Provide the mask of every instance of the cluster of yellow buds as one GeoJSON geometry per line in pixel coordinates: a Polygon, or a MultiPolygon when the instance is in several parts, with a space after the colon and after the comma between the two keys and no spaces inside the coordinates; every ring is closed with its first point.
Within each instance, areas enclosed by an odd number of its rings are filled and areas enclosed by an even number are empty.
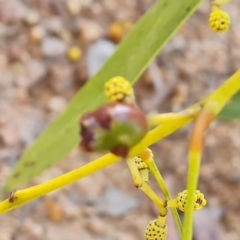
{"type": "Polygon", "coordinates": [[[230,26],[230,22],[231,23],[229,15],[224,11],[220,9],[220,6],[225,4],[226,2],[225,0],[221,1],[220,2],[219,0],[212,3],[211,12],[211,13],[209,17],[209,24],[212,29],[216,32],[224,32],[228,30],[230,26]]]}
{"type": "MultiPolygon", "coordinates": [[[[145,231],[145,239],[148,240],[166,240],[167,235],[167,231],[168,229],[166,223],[166,216],[159,216],[158,218],[149,222],[145,231]]],[[[185,212],[186,208],[187,200],[187,190],[184,190],[178,194],[177,198],[173,199],[167,201],[167,205],[166,207],[172,208],[176,208],[184,212],[185,212]]],[[[204,199],[204,194],[202,193],[198,190],[196,190],[195,193],[195,198],[194,211],[197,211],[201,209],[206,206],[207,202],[205,198],[204,199]]]]}
{"type": "MultiPolygon", "coordinates": [[[[207,202],[205,198],[204,199],[204,194],[202,193],[198,190],[196,190],[195,193],[195,198],[194,211],[197,211],[201,209],[205,206],[206,206],[207,202]]],[[[178,209],[184,212],[186,208],[187,198],[187,190],[183,190],[185,191],[179,193],[177,199],[176,199],[177,201],[178,209]]]]}
{"type": "Polygon", "coordinates": [[[150,221],[145,231],[145,239],[148,240],[166,240],[167,238],[167,234],[168,228],[166,224],[162,226],[158,224],[157,219],[150,221]]]}
{"type": "Polygon", "coordinates": [[[105,84],[105,94],[109,102],[118,102],[133,103],[134,101],[134,93],[131,84],[124,78],[120,76],[116,76],[108,80],[105,84]]]}

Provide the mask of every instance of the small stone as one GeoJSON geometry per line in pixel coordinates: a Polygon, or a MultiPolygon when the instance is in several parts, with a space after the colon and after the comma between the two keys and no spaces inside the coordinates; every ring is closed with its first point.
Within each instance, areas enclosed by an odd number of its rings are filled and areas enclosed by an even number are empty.
{"type": "Polygon", "coordinates": [[[29,25],[34,25],[38,23],[40,19],[40,17],[39,12],[33,9],[29,9],[27,13],[24,20],[25,20],[25,22],[29,25]]]}
{"type": "Polygon", "coordinates": [[[104,225],[107,223],[105,223],[101,220],[98,218],[91,218],[89,222],[86,226],[90,233],[96,236],[102,235],[105,231],[106,226],[104,225]]]}
{"type": "Polygon", "coordinates": [[[7,126],[3,128],[2,128],[0,132],[0,138],[4,144],[4,145],[9,147],[16,146],[19,142],[19,136],[16,129],[13,128],[15,127],[7,126]]]}
{"type": "Polygon", "coordinates": [[[26,67],[22,64],[19,62],[17,62],[13,64],[12,63],[11,68],[14,80],[14,82],[17,87],[24,88],[28,88],[29,84],[29,78],[27,78],[27,76],[26,67]]]}
{"type": "Polygon", "coordinates": [[[23,20],[27,13],[27,7],[20,1],[16,0],[13,0],[9,1],[5,1],[1,2],[0,14],[1,20],[2,22],[7,23],[15,23],[20,21],[23,20]]]}
{"type": "Polygon", "coordinates": [[[56,34],[59,35],[64,29],[64,27],[62,19],[59,17],[53,16],[51,17],[46,19],[43,24],[44,24],[44,28],[52,34],[56,34]]]}
{"type": "Polygon", "coordinates": [[[31,61],[28,61],[26,65],[27,70],[27,74],[30,80],[29,86],[30,86],[42,79],[47,73],[47,71],[46,67],[43,63],[43,62],[37,60],[31,59],[31,61]]]}
{"type": "Polygon", "coordinates": [[[138,207],[138,201],[134,198],[128,196],[123,193],[117,189],[113,188],[108,188],[105,193],[103,197],[98,201],[96,207],[96,211],[100,214],[109,216],[114,217],[119,217],[123,215],[129,211],[137,207],[138,207]]]}
{"type": "Polygon", "coordinates": [[[65,42],[64,42],[58,38],[54,37],[47,37],[43,39],[41,50],[42,48],[42,54],[46,57],[56,57],[63,56],[65,55],[67,51],[67,47],[65,42]]]}
{"type": "Polygon", "coordinates": [[[189,93],[189,89],[187,85],[188,84],[183,84],[181,83],[177,85],[175,89],[175,93],[174,96],[172,100],[173,110],[175,111],[179,111],[181,110],[183,106],[186,102],[188,98],[189,93]]]}
{"type": "Polygon", "coordinates": [[[60,113],[61,112],[66,108],[67,104],[67,102],[63,97],[59,96],[55,96],[51,98],[50,99],[48,103],[48,106],[49,110],[53,111],[54,112],[60,113]]]}
{"type": "Polygon", "coordinates": [[[49,219],[54,222],[58,222],[62,221],[63,217],[63,210],[61,206],[53,199],[51,198],[47,198],[44,203],[46,212],[49,219]]]}
{"type": "Polygon", "coordinates": [[[6,33],[7,29],[6,31],[7,28],[4,24],[0,23],[0,37],[5,37],[6,35],[6,33]]]}
{"type": "Polygon", "coordinates": [[[230,240],[239,240],[239,234],[235,231],[231,231],[229,232],[223,233],[219,239],[222,240],[227,240],[225,239],[230,240]]]}
{"type": "Polygon", "coordinates": [[[91,217],[94,213],[95,215],[95,211],[93,207],[91,206],[82,206],[82,210],[84,217],[87,217],[85,218],[91,217]]]}
{"type": "Polygon", "coordinates": [[[1,235],[3,236],[0,236],[0,240],[12,240],[12,235],[11,231],[5,230],[6,231],[1,231],[1,235]]]}
{"type": "Polygon", "coordinates": [[[87,52],[87,66],[90,77],[97,73],[98,71],[109,58],[114,52],[116,48],[116,45],[109,41],[105,40],[99,40],[91,46],[89,48],[87,52]]]}
{"type": "Polygon", "coordinates": [[[113,41],[117,43],[121,41],[126,35],[130,30],[132,28],[133,24],[131,21],[119,21],[111,24],[109,28],[109,36],[113,41]]]}
{"type": "Polygon", "coordinates": [[[11,71],[8,69],[4,69],[1,71],[0,84],[0,94],[1,92],[1,91],[6,89],[7,88],[12,88],[14,80],[13,82],[13,75],[12,71],[11,71]]]}
{"type": "Polygon", "coordinates": [[[24,62],[24,60],[28,55],[28,54],[21,45],[16,43],[17,44],[11,44],[9,47],[8,58],[9,62],[24,62]]]}
{"type": "Polygon", "coordinates": [[[26,220],[23,228],[23,231],[28,233],[29,234],[34,235],[31,237],[37,237],[38,240],[40,236],[41,237],[44,233],[44,228],[42,224],[36,223],[34,220],[33,222],[30,218],[26,220]]]}
{"type": "Polygon", "coordinates": [[[29,98],[28,91],[24,88],[18,88],[17,91],[17,99],[22,102],[26,103],[29,98]]]}
{"type": "Polygon", "coordinates": [[[30,41],[34,43],[38,43],[41,42],[44,37],[45,37],[46,33],[45,29],[42,27],[37,25],[37,26],[32,27],[30,30],[29,37],[30,41]]]}
{"type": "Polygon", "coordinates": [[[86,7],[92,7],[92,4],[95,2],[92,0],[80,0],[81,2],[82,7],[88,8],[86,7]]]}
{"type": "Polygon", "coordinates": [[[207,207],[199,211],[194,214],[194,239],[200,240],[204,239],[209,240],[215,240],[219,239],[220,235],[219,232],[220,228],[218,224],[219,219],[222,214],[222,210],[221,209],[213,208],[209,208],[207,207]]]}
{"type": "Polygon", "coordinates": [[[67,0],[66,3],[66,7],[68,11],[71,15],[75,15],[79,14],[79,13],[81,9],[81,0],[67,0]]]}
{"type": "Polygon", "coordinates": [[[64,214],[65,218],[70,219],[68,220],[77,219],[80,215],[80,207],[78,206],[76,206],[68,202],[68,205],[65,205],[68,207],[64,208],[64,214]]]}
{"type": "Polygon", "coordinates": [[[102,37],[104,32],[100,24],[99,25],[96,21],[88,20],[85,19],[81,21],[81,33],[83,37],[86,41],[87,42],[92,42],[102,37]]]}
{"type": "Polygon", "coordinates": [[[51,87],[57,92],[59,93],[63,93],[65,92],[73,86],[73,80],[72,82],[73,76],[73,70],[70,66],[70,64],[64,63],[57,63],[50,66],[49,74],[50,80],[51,78],[50,83],[51,87]]]}

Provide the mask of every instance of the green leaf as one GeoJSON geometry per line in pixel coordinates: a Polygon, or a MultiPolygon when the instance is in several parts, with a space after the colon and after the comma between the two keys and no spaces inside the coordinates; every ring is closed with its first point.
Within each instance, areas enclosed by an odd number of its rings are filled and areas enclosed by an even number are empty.
{"type": "Polygon", "coordinates": [[[81,115],[86,112],[95,109],[106,101],[103,92],[104,83],[111,77],[119,75],[124,77],[132,83],[134,83],[147,67],[153,59],[170,39],[176,31],[187,19],[195,10],[202,0],[163,0],[156,3],[140,20],[131,32],[119,46],[114,54],[101,69],[76,95],[70,103],[64,113],[46,129],[30,148],[26,152],[18,162],[10,178],[8,179],[4,188],[6,190],[13,190],[54,164],[68,154],[70,150],[77,146],[79,142],[79,127],[78,122],[81,115]]]}
{"type": "Polygon", "coordinates": [[[240,120],[240,91],[238,91],[230,101],[224,108],[218,116],[219,119],[222,120],[240,120]]]}

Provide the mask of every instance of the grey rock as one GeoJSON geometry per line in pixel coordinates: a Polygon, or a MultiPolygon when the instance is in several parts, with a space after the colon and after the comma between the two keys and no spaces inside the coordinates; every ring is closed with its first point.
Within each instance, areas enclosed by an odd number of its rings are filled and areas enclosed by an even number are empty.
{"type": "Polygon", "coordinates": [[[50,110],[54,112],[60,113],[61,112],[66,108],[67,104],[67,102],[63,97],[59,96],[54,96],[50,98],[48,102],[48,106],[49,110],[50,110]]]}
{"type": "Polygon", "coordinates": [[[206,240],[218,240],[220,236],[220,232],[219,219],[222,214],[222,209],[218,208],[210,208],[206,207],[200,211],[195,213],[194,218],[194,235],[197,240],[205,239],[206,240]]]}
{"type": "Polygon", "coordinates": [[[109,58],[115,51],[116,47],[116,45],[109,41],[105,40],[99,40],[88,49],[87,54],[87,66],[90,77],[96,74],[98,71],[109,58]]]}
{"type": "Polygon", "coordinates": [[[45,76],[47,72],[47,70],[46,66],[41,62],[33,59],[27,63],[26,68],[27,66],[27,71],[28,75],[31,80],[31,84],[32,84],[38,81],[45,76]]]}
{"type": "Polygon", "coordinates": [[[40,19],[40,15],[39,12],[34,9],[30,9],[26,12],[28,13],[26,14],[24,19],[27,24],[31,26],[32,25],[34,25],[38,23],[40,19]]]}
{"type": "Polygon", "coordinates": [[[43,121],[38,117],[33,115],[26,115],[24,119],[22,119],[21,123],[19,119],[19,125],[21,126],[18,131],[20,136],[20,140],[24,146],[25,147],[26,147],[32,144],[32,143],[38,135],[42,132],[45,127],[45,125],[43,121]]]}
{"type": "Polygon", "coordinates": [[[123,215],[129,211],[135,208],[139,205],[138,201],[134,198],[126,195],[122,192],[115,188],[108,188],[105,192],[103,196],[96,204],[96,211],[98,214],[111,216],[112,217],[119,217],[123,215]]]}
{"type": "Polygon", "coordinates": [[[9,1],[2,1],[1,4],[0,12],[2,20],[5,22],[9,23],[10,22],[17,22],[22,20],[26,16],[28,8],[20,1],[16,0],[13,0],[9,1]]]}
{"type": "Polygon", "coordinates": [[[58,34],[63,31],[64,28],[62,19],[59,17],[53,16],[44,20],[44,25],[45,29],[51,33],[56,34],[58,34]]]}
{"type": "Polygon", "coordinates": [[[67,46],[65,42],[55,37],[47,37],[43,39],[42,46],[41,45],[42,54],[46,57],[57,57],[65,55],[67,51],[67,46]]]}
{"type": "Polygon", "coordinates": [[[68,89],[72,88],[73,86],[73,70],[68,63],[64,62],[55,63],[50,66],[49,68],[50,80],[50,84],[53,89],[57,92],[62,94],[63,93],[68,89]]]}
{"type": "Polygon", "coordinates": [[[82,19],[81,24],[81,34],[84,40],[88,42],[93,42],[99,39],[103,36],[104,32],[103,27],[96,21],[89,20],[85,19],[82,19]]]}
{"type": "Polygon", "coordinates": [[[4,69],[4,70],[1,69],[0,87],[0,93],[3,89],[5,90],[7,88],[11,88],[13,85],[13,75],[11,71],[7,70],[4,69]]]}

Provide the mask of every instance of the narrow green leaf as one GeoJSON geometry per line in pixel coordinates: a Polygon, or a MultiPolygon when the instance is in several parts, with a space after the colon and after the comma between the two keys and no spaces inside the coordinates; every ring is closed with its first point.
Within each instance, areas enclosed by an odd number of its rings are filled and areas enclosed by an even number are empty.
{"type": "Polygon", "coordinates": [[[86,112],[94,109],[103,104],[106,100],[103,94],[103,88],[105,81],[114,76],[120,75],[126,78],[133,84],[147,67],[148,65],[173,35],[176,31],[186,20],[197,7],[202,0],[163,0],[156,3],[140,20],[136,26],[126,38],[119,46],[114,55],[110,58],[97,75],[92,78],[71,101],[64,113],[43,132],[41,136],[37,139],[33,145],[21,158],[15,168],[12,175],[7,181],[4,190],[14,190],[20,185],[24,183],[54,164],[68,154],[70,150],[77,146],[79,142],[79,129],[78,122],[81,115],[86,112]]]}
{"type": "Polygon", "coordinates": [[[222,120],[240,120],[240,91],[238,91],[230,101],[224,108],[218,116],[219,119],[222,120]]]}

